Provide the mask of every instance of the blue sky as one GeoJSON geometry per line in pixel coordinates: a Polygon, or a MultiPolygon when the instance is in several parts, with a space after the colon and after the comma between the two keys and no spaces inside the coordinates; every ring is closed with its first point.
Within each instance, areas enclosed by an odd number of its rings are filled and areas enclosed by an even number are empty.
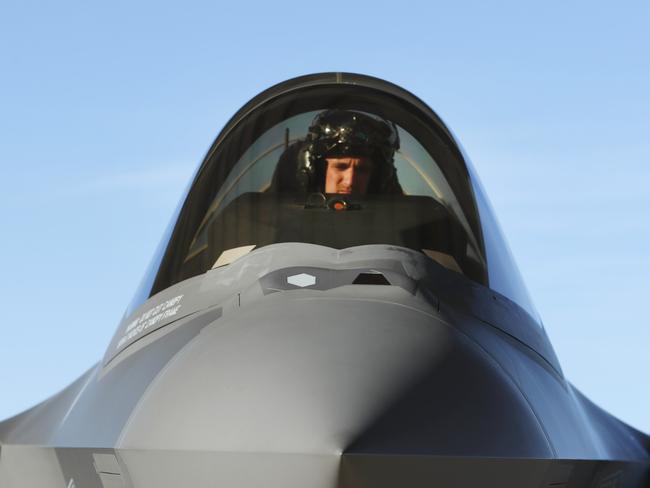
{"type": "Polygon", "coordinates": [[[221,127],[242,104],[268,86],[294,76],[319,71],[353,71],[381,77],[412,91],[436,110],[459,137],[483,181],[568,378],[594,401],[638,428],[650,433],[650,390],[648,386],[650,327],[647,313],[650,267],[650,62],[650,5],[646,2],[601,3],[591,2],[358,2],[180,3],[149,2],[5,2],[0,7],[0,230],[0,308],[0,419],[19,412],[66,386],[101,357],[188,180],[221,127]]]}

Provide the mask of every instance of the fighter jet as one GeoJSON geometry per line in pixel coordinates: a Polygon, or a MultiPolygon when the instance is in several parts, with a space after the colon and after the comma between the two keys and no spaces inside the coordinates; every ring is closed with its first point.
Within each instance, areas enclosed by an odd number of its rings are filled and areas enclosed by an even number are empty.
{"type": "Polygon", "coordinates": [[[225,487],[231,488],[630,487],[649,487],[650,439],[588,401],[565,377],[470,161],[447,126],[424,102],[402,88],[376,78],[348,73],[326,73],[300,77],[276,85],[252,99],[227,123],[205,156],[103,358],[65,390],[22,414],[0,423],[0,487],[112,488],[225,487]]]}

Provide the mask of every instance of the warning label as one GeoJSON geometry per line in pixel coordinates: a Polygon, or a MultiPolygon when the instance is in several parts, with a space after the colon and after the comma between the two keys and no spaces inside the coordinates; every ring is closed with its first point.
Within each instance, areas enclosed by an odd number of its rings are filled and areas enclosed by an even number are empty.
{"type": "Polygon", "coordinates": [[[116,349],[120,348],[125,344],[145,331],[168,318],[177,315],[181,307],[181,302],[184,295],[180,295],[163,302],[148,310],[128,324],[125,335],[118,341],[116,349]]]}

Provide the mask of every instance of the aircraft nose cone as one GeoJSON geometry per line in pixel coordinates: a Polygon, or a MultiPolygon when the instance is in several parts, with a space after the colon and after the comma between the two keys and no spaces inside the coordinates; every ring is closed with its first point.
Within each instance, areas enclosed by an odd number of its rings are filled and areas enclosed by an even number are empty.
{"type": "Polygon", "coordinates": [[[337,480],[341,455],[353,454],[513,455],[547,456],[549,452],[539,448],[544,438],[526,402],[494,363],[478,346],[437,316],[395,303],[357,299],[286,299],[274,295],[260,305],[223,317],[206,328],[177,354],[152,383],[126,425],[119,444],[120,449],[150,449],[189,452],[228,452],[228,466],[238,466],[238,475],[248,470],[241,456],[252,455],[256,466],[283,461],[295,473],[319,472],[320,481],[315,485],[312,475],[304,477],[313,486],[331,486],[337,480]]]}

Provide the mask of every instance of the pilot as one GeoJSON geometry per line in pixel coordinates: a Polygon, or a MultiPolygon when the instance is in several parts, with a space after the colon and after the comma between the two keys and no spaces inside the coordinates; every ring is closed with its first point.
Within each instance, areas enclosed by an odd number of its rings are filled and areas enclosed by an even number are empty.
{"type": "Polygon", "coordinates": [[[394,154],[399,148],[399,137],[395,124],[377,116],[357,111],[336,109],[320,112],[311,123],[306,138],[295,145],[288,148],[280,159],[275,177],[276,187],[289,191],[293,190],[310,193],[341,194],[361,195],[366,194],[403,194],[402,189],[398,181],[394,164],[394,154]],[[293,178],[288,178],[287,171],[293,165],[293,178]],[[290,179],[295,181],[292,185],[290,179]]]}

